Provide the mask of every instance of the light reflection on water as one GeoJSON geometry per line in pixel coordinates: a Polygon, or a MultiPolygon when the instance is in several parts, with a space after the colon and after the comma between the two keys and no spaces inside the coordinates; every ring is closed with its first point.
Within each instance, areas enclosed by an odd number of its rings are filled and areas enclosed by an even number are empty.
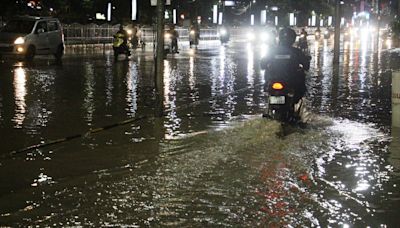
{"type": "Polygon", "coordinates": [[[177,110],[177,92],[176,92],[178,84],[182,77],[177,69],[176,62],[173,60],[170,61],[166,60],[164,62],[164,105],[167,111],[167,115],[164,124],[166,130],[164,138],[170,139],[180,134],[181,121],[182,121],[180,117],[178,117],[177,110]]]}
{"type": "Polygon", "coordinates": [[[127,74],[126,75],[126,80],[127,92],[126,97],[127,109],[127,113],[128,117],[134,117],[136,113],[137,109],[138,91],[137,92],[138,80],[138,73],[137,64],[130,62],[129,65],[129,70],[127,74]]]}
{"type": "MultiPolygon", "coordinates": [[[[396,183],[400,180],[393,178],[395,174],[385,158],[388,151],[386,146],[390,141],[388,136],[378,127],[345,120],[338,120],[331,129],[334,133],[332,141],[326,142],[330,147],[322,152],[315,162],[316,166],[314,177],[317,191],[313,195],[319,203],[321,208],[320,212],[309,217],[323,222],[322,217],[328,217],[328,224],[334,225],[340,222],[354,226],[378,226],[382,224],[394,224],[394,219],[386,220],[381,216],[385,212],[394,215],[390,208],[396,203],[392,200],[399,195],[393,196],[393,188],[397,188],[396,183]],[[387,203],[382,203],[381,199],[387,203]]],[[[326,112],[331,113],[326,107],[330,107],[335,116],[355,119],[362,122],[367,121],[377,122],[382,126],[381,122],[374,118],[376,114],[372,110],[378,107],[388,113],[388,106],[384,106],[390,98],[387,92],[382,93],[379,82],[387,77],[383,73],[388,65],[382,65],[375,63],[381,61],[382,56],[377,54],[378,60],[373,53],[374,47],[373,36],[367,36],[360,39],[352,39],[344,46],[340,69],[331,68],[325,60],[333,58],[324,50],[315,51],[314,56],[318,56],[322,53],[323,66],[319,66],[316,61],[315,67],[322,69],[322,77],[326,75],[329,79],[323,78],[320,83],[318,78],[313,80],[321,91],[312,91],[311,96],[315,105],[320,103],[322,113],[326,112]],[[335,101],[326,98],[339,92],[338,105],[335,109],[335,101]],[[334,77],[336,71],[343,72],[334,77]],[[380,104],[381,99],[386,100],[380,104]]]]}
{"type": "Polygon", "coordinates": [[[383,223],[386,221],[382,220],[374,221],[377,211],[384,210],[385,206],[377,202],[380,200],[388,200],[388,189],[390,168],[386,165],[381,153],[388,153],[385,149],[376,152],[375,143],[379,142],[387,144],[390,139],[383,133],[373,127],[350,121],[338,121],[330,128],[334,136],[336,133],[338,137],[334,137],[329,141],[330,147],[327,151],[323,151],[317,159],[314,177],[316,181],[316,187],[319,191],[313,194],[322,207],[321,213],[325,214],[331,218],[328,220],[332,225],[340,221],[355,225],[368,225],[383,223]],[[331,198],[333,194],[335,197],[335,204],[339,206],[333,206],[331,198]],[[382,199],[375,199],[375,195],[381,195],[382,199]]]}
{"type": "Polygon", "coordinates": [[[25,70],[21,67],[18,68],[14,70],[14,77],[15,103],[16,107],[15,114],[13,120],[15,124],[15,128],[21,128],[25,119],[26,111],[26,106],[25,97],[27,93],[26,88],[26,77],[25,70]]]}
{"type": "Polygon", "coordinates": [[[223,122],[227,119],[229,120],[235,110],[236,100],[235,102],[236,95],[231,92],[234,92],[235,81],[237,76],[234,74],[236,65],[228,55],[227,57],[227,51],[225,47],[221,47],[219,55],[212,57],[211,62],[212,72],[210,80],[211,82],[211,91],[210,110],[211,120],[223,122]]]}
{"type": "MultiPolygon", "coordinates": [[[[85,79],[84,88],[84,96],[83,109],[85,110],[86,114],[85,119],[89,127],[92,123],[94,113],[96,109],[95,102],[95,81],[94,68],[93,64],[85,63],[84,67],[85,71],[84,75],[85,79]]],[[[112,77],[109,74],[108,77],[112,77]]]]}

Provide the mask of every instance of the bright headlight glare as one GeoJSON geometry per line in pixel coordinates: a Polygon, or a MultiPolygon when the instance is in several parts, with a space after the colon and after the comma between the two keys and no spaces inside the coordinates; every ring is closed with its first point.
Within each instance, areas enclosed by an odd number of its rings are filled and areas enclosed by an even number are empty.
{"type": "Polygon", "coordinates": [[[269,38],[269,37],[268,33],[265,32],[260,35],[263,37],[260,37],[264,40],[268,40],[269,38]]]}
{"type": "Polygon", "coordinates": [[[25,43],[25,39],[22,37],[18,37],[14,42],[14,44],[18,45],[23,44],[25,43]]]}
{"type": "Polygon", "coordinates": [[[168,39],[171,38],[171,34],[167,33],[164,35],[164,38],[168,39]]]}
{"type": "Polygon", "coordinates": [[[248,33],[247,36],[249,40],[254,40],[255,39],[255,35],[252,33],[248,33]]]}
{"type": "Polygon", "coordinates": [[[126,31],[128,32],[127,33],[130,35],[134,34],[132,33],[134,32],[130,29],[126,31]]]}

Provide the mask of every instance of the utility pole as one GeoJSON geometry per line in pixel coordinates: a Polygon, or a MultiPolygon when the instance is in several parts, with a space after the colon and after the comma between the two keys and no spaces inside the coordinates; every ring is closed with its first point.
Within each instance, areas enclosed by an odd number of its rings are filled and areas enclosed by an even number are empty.
{"type": "Polygon", "coordinates": [[[163,79],[164,71],[164,63],[163,65],[164,57],[164,24],[165,4],[165,0],[157,0],[157,37],[156,41],[157,41],[156,49],[155,74],[156,99],[156,116],[159,117],[163,116],[164,91],[164,83],[163,79]]]}
{"type": "Polygon", "coordinates": [[[341,10],[340,8],[341,0],[336,0],[335,15],[335,25],[334,44],[334,53],[333,64],[339,64],[340,50],[340,33],[341,15],[341,10]]]}

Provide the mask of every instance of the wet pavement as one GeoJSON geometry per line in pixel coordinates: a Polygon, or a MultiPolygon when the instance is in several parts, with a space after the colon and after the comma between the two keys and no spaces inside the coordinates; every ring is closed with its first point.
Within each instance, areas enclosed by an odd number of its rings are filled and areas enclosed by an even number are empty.
{"type": "Polygon", "coordinates": [[[332,42],[311,40],[312,68],[308,76],[308,99],[307,103],[309,122],[306,128],[293,128],[286,138],[278,138],[279,123],[261,118],[265,103],[262,72],[258,66],[260,57],[268,51],[268,47],[253,47],[245,42],[233,42],[222,48],[218,42],[202,43],[196,51],[183,45],[179,55],[169,55],[165,60],[165,118],[155,118],[155,100],[153,86],[153,56],[151,51],[137,51],[130,61],[114,61],[110,51],[69,49],[62,65],[58,65],[48,58],[39,58],[31,65],[9,60],[0,62],[0,226],[117,226],[136,227],[157,226],[200,227],[211,226],[282,227],[286,226],[395,227],[400,221],[397,214],[400,207],[400,130],[391,127],[391,70],[398,69],[399,55],[383,47],[376,49],[368,39],[345,41],[340,67],[334,67],[332,63],[332,42]],[[27,151],[23,148],[48,142],[56,144],[27,151]],[[21,153],[9,155],[13,150],[21,153]]]}

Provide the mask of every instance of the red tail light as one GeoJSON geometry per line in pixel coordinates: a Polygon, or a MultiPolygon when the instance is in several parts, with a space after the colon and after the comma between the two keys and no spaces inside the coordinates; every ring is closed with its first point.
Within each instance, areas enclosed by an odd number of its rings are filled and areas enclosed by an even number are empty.
{"type": "Polygon", "coordinates": [[[272,88],[276,90],[281,90],[285,87],[284,86],[283,84],[279,82],[276,82],[272,84],[272,88]]]}

